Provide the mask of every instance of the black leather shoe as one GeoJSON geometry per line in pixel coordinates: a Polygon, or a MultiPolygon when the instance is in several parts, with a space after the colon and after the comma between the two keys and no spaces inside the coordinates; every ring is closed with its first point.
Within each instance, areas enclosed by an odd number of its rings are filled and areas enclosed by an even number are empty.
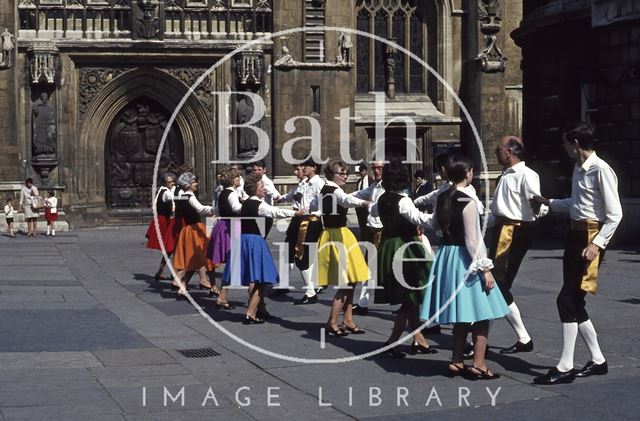
{"type": "Polygon", "coordinates": [[[544,376],[534,378],[533,382],[536,384],[545,385],[551,385],[567,383],[572,383],[575,378],[575,370],[572,369],[566,372],[560,372],[555,366],[544,376]]]}
{"type": "Polygon", "coordinates": [[[317,303],[317,295],[310,297],[305,294],[301,299],[294,301],[294,305],[300,305],[317,303]]]}
{"type": "Polygon", "coordinates": [[[597,364],[590,360],[584,367],[575,374],[576,377],[586,377],[592,375],[604,375],[608,373],[608,365],[606,361],[601,364],[597,364]]]}
{"type": "Polygon", "coordinates": [[[511,354],[523,352],[530,352],[534,349],[533,341],[531,340],[525,344],[519,341],[517,342],[512,346],[508,348],[502,349],[499,354],[511,354]]]}
{"type": "Polygon", "coordinates": [[[364,316],[368,314],[368,307],[363,307],[356,305],[354,305],[352,309],[352,313],[355,315],[359,315],[364,316]]]}

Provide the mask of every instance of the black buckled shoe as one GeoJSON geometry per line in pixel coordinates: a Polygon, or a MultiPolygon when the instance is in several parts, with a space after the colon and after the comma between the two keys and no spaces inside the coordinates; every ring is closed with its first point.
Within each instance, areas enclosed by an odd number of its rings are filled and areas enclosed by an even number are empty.
{"type": "Polygon", "coordinates": [[[523,352],[530,352],[534,349],[534,345],[532,340],[531,340],[525,344],[519,341],[517,342],[512,346],[508,348],[502,349],[499,354],[513,354],[523,352]]]}
{"type": "Polygon", "coordinates": [[[566,372],[561,372],[554,366],[545,376],[534,378],[533,383],[541,385],[551,385],[567,383],[572,383],[575,378],[575,370],[572,369],[566,372]]]}
{"type": "Polygon", "coordinates": [[[576,377],[587,377],[591,375],[606,375],[608,372],[608,366],[607,361],[600,364],[597,364],[590,360],[584,367],[575,374],[576,377]]]}
{"type": "Polygon", "coordinates": [[[368,313],[368,307],[364,307],[356,305],[354,305],[352,309],[352,314],[357,315],[366,316],[368,313]]]}
{"type": "Polygon", "coordinates": [[[318,299],[317,300],[317,295],[310,297],[305,294],[301,299],[294,301],[294,305],[301,305],[317,303],[318,299]]]}

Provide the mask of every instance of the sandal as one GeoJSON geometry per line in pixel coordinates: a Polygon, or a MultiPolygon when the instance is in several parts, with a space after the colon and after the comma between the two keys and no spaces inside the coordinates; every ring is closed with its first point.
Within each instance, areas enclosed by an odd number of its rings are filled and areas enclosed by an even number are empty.
{"type": "Polygon", "coordinates": [[[227,310],[231,310],[236,309],[234,308],[236,307],[231,305],[227,302],[216,301],[214,305],[219,311],[220,309],[227,310]]]}
{"type": "MultiPolygon", "coordinates": [[[[398,350],[396,346],[383,352],[384,355],[394,358],[398,359],[405,358],[407,354],[403,352],[398,350]]],[[[388,343],[385,343],[384,346],[388,346],[388,343]]]]}
{"type": "Polygon", "coordinates": [[[252,317],[247,315],[245,319],[244,319],[242,323],[246,325],[257,324],[262,324],[266,322],[264,320],[257,317],[252,317]]]}
{"type": "Polygon", "coordinates": [[[480,380],[492,380],[500,378],[500,375],[495,373],[489,373],[489,369],[485,370],[482,370],[474,366],[465,367],[463,372],[463,376],[468,380],[473,380],[471,381],[480,380]],[[477,373],[472,370],[476,370],[480,373],[477,373]]]}
{"type": "Polygon", "coordinates": [[[454,377],[463,375],[465,368],[464,364],[462,364],[462,367],[458,366],[457,364],[452,361],[450,363],[449,361],[448,372],[448,376],[450,377],[454,377]]]}
{"type": "Polygon", "coordinates": [[[411,354],[415,355],[419,353],[424,354],[434,354],[439,352],[431,346],[425,346],[420,344],[416,342],[413,342],[411,346],[411,354]]]}
{"type": "Polygon", "coordinates": [[[221,292],[216,286],[214,286],[209,290],[208,295],[211,297],[215,296],[219,296],[221,292]]]}
{"type": "Polygon", "coordinates": [[[367,332],[361,329],[360,329],[358,325],[354,325],[353,327],[349,327],[349,326],[343,323],[339,326],[339,329],[344,330],[346,330],[353,334],[364,334],[367,332]]]}
{"type": "Polygon", "coordinates": [[[208,284],[199,283],[199,289],[204,290],[202,289],[206,289],[211,290],[212,289],[212,285],[208,284]]]}
{"type": "Polygon", "coordinates": [[[343,337],[348,335],[345,330],[342,330],[339,326],[338,329],[335,329],[330,326],[326,326],[326,332],[331,334],[337,337],[343,337]]]}

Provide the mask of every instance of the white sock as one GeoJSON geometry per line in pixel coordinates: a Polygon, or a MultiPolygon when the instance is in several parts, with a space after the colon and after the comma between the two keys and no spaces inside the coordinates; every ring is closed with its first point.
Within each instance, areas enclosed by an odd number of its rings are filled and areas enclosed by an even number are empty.
{"type": "Polygon", "coordinates": [[[289,269],[290,271],[294,269],[293,268],[295,267],[295,264],[293,263],[289,263],[289,269]]]}
{"type": "Polygon", "coordinates": [[[369,301],[369,297],[370,295],[368,285],[369,287],[369,281],[365,281],[362,285],[361,289],[360,296],[357,302],[358,307],[368,308],[369,301]]]}
{"type": "Polygon", "coordinates": [[[52,235],[55,236],[55,229],[52,230],[52,235]]]}
{"type": "Polygon", "coordinates": [[[50,235],[50,233],[51,229],[50,231],[50,226],[48,226],[47,229],[47,235],[50,235]]]}
{"type": "Polygon", "coordinates": [[[315,296],[316,294],[314,286],[312,279],[313,271],[313,265],[310,265],[308,269],[304,270],[301,270],[301,274],[303,279],[305,283],[306,292],[305,293],[306,296],[311,297],[315,296]]]}
{"type": "Polygon", "coordinates": [[[573,364],[575,345],[578,332],[578,323],[562,323],[563,339],[563,346],[560,360],[556,366],[557,369],[562,372],[566,372],[573,369],[574,365],[573,364]]]}
{"type": "Polygon", "coordinates": [[[523,323],[519,309],[515,302],[513,302],[508,306],[510,311],[505,317],[507,321],[513,329],[517,335],[521,343],[526,344],[530,342],[531,338],[528,333],[523,323]]]}
{"type": "Polygon", "coordinates": [[[578,329],[591,354],[591,358],[593,362],[597,364],[601,364],[605,362],[605,359],[603,355],[599,346],[597,338],[597,334],[593,325],[591,321],[587,319],[587,321],[579,324],[578,329]]]}

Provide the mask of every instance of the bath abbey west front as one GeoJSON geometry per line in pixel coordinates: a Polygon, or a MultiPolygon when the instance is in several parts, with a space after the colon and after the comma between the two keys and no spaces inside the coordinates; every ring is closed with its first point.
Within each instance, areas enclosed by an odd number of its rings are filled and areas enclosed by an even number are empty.
{"type": "MultiPolygon", "coordinates": [[[[264,105],[262,119],[255,125],[266,133],[270,144],[265,158],[271,175],[282,189],[293,183],[290,166],[283,158],[283,149],[294,139],[319,133],[322,157],[339,157],[341,124],[348,128],[348,148],[351,158],[371,160],[375,153],[376,117],[385,121],[385,156],[407,156],[405,118],[415,123],[417,163],[411,166],[433,175],[432,157],[445,147],[458,146],[480,162],[480,154],[463,112],[445,85],[414,60],[393,46],[348,32],[313,30],[319,26],[345,27],[374,34],[412,52],[431,66],[463,101],[483,140],[490,168],[482,175],[493,179],[497,175],[492,142],[505,133],[520,134],[521,119],[521,90],[520,52],[509,36],[521,19],[521,2],[443,0],[8,0],[0,4],[0,39],[3,47],[0,68],[0,195],[16,197],[26,177],[32,177],[37,187],[56,190],[70,226],[93,226],[148,213],[157,151],[172,114],[191,87],[212,65],[219,64],[188,96],[171,126],[159,160],[160,171],[171,170],[188,163],[201,178],[200,195],[203,200],[212,196],[220,139],[229,137],[229,157],[250,160],[259,150],[253,131],[239,128],[225,129],[220,120],[236,125],[248,121],[258,106],[245,95],[232,95],[226,104],[218,93],[249,92],[260,96],[264,105]],[[303,26],[308,30],[263,40],[223,61],[224,56],[246,43],[272,33],[303,26]],[[376,116],[375,99],[384,98],[384,115],[376,116]],[[349,118],[339,120],[341,109],[349,109],[349,118]],[[312,130],[315,121],[321,130],[312,130]]],[[[301,158],[310,153],[310,140],[293,141],[293,156],[301,158]]]]}

